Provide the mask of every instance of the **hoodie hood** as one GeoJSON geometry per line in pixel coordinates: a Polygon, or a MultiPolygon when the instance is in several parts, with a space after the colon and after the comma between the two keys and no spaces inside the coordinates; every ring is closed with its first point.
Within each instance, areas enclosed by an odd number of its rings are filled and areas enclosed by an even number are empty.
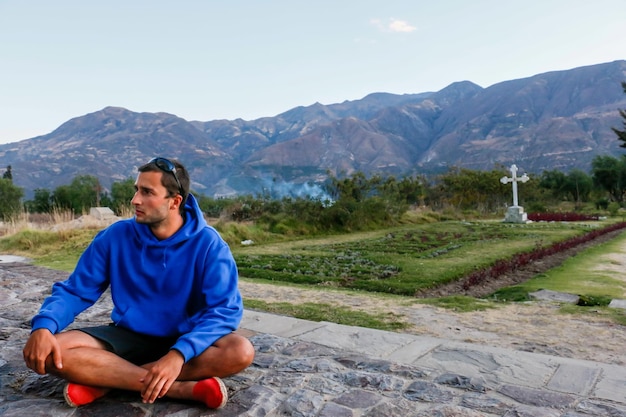
{"type": "Polygon", "coordinates": [[[161,240],[155,237],[148,225],[132,221],[137,245],[141,247],[141,255],[138,261],[146,268],[152,268],[147,264],[160,265],[163,269],[167,268],[168,261],[174,248],[182,244],[186,241],[201,233],[208,226],[205,220],[202,212],[194,196],[189,194],[185,204],[183,213],[184,219],[183,226],[175,233],[167,239],[161,240]]]}
{"type": "Polygon", "coordinates": [[[148,225],[139,223],[135,221],[133,223],[136,234],[136,238],[145,246],[165,246],[176,245],[189,239],[200,233],[207,225],[202,212],[194,196],[189,194],[185,203],[183,214],[184,218],[184,225],[173,235],[166,239],[160,240],[155,237],[148,225]]]}

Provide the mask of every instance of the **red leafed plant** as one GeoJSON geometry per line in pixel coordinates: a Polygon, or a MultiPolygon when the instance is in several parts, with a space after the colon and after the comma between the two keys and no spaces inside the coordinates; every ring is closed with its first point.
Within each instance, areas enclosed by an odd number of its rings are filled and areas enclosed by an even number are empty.
{"type": "Polygon", "coordinates": [[[539,222],[537,221],[556,222],[581,221],[595,220],[599,220],[599,216],[577,213],[568,212],[564,213],[556,213],[553,212],[549,213],[527,213],[528,220],[539,222]]]}

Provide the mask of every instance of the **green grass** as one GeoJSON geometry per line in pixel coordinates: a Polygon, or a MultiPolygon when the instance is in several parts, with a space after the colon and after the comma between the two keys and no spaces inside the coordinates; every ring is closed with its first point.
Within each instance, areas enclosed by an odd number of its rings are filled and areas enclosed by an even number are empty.
{"type": "Polygon", "coordinates": [[[73,270],[80,256],[94,237],[98,230],[92,229],[72,229],[58,232],[47,231],[25,230],[9,236],[4,237],[0,239],[0,252],[25,257],[32,259],[35,265],[47,267],[68,272],[73,270]]]}
{"type": "Polygon", "coordinates": [[[561,265],[518,285],[501,289],[487,298],[495,301],[504,302],[526,301],[530,299],[528,294],[543,289],[563,292],[581,296],[578,305],[566,304],[561,305],[559,311],[564,314],[578,315],[582,317],[589,315],[596,317],[603,316],[618,324],[626,325],[626,312],[621,309],[607,307],[613,298],[626,298],[626,282],[616,278],[614,273],[601,268],[610,266],[613,262],[608,254],[625,253],[623,249],[626,243],[626,233],[622,233],[617,237],[610,241],[589,248],[568,259],[561,265]]]}
{"type": "Polygon", "coordinates": [[[406,322],[402,321],[401,317],[394,314],[372,314],[322,303],[306,303],[294,304],[285,302],[269,303],[259,300],[254,300],[246,299],[243,304],[247,308],[261,310],[267,312],[313,321],[326,321],[346,325],[371,328],[394,331],[405,329],[409,326],[406,322]]]}
{"type": "MultiPolygon", "coordinates": [[[[375,231],[322,237],[248,246],[233,245],[233,251],[242,276],[251,279],[379,292],[412,296],[418,291],[449,282],[505,257],[583,233],[590,228],[586,223],[509,225],[494,221],[471,222],[448,221],[442,222],[407,226],[375,231]]],[[[0,239],[0,252],[34,258],[35,264],[67,271],[72,270],[81,254],[98,230],[78,229],[60,232],[51,232],[27,230],[0,239]]],[[[581,256],[573,258],[564,267],[555,269],[528,282],[520,289],[515,288],[507,291],[526,292],[544,288],[560,291],[600,296],[625,292],[625,285],[608,274],[599,272],[586,272],[573,279],[571,271],[587,271],[587,264],[594,264],[597,255],[607,251],[616,250],[616,246],[600,246],[592,250],[587,261],[581,256]]],[[[239,225],[236,234],[243,237],[251,237],[259,231],[255,228],[239,225]]],[[[520,298],[506,296],[508,300],[520,298]]]]}
{"type": "Polygon", "coordinates": [[[464,312],[481,311],[489,309],[497,308],[496,304],[489,301],[466,296],[447,296],[447,297],[423,299],[419,302],[440,307],[459,312],[464,312]]]}
{"type": "Polygon", "coordinates": [[[625,253],[621,248],[626,244],[626,233],[622,233],[614,239],[608,242],[594,246],[568,259],[561,265],[518,285],[500,290],[494,294],[494,298],[513,300],[523,300],[524,294],[544,289],[591,297],[620,298],[626,298],[626,281],[615,278],[615,274],[606,270],[602,270],[603,265],[609,267],[612,262],[605,254],[614,253],[625,253]]]}
{"type": "Polygon", "coordinates": [[[617,324],[626,326],[626,313],[621,309],[604,307],[602,306],[581,306],[570,304],[565,304],[560,307],[559,312],[563,314],[568,314],[580,316],[583,320],[585,316],[601,317],[605,317],[617,324]]]}
{"type": "MultiPolygon", "coordinates": [[[[474,236],[464,236],[466,224],[457,222],[444,222],[435,224],[436,231],[424,225],[347,237],[335,236],[331,238],[251,248],[238,252],[264,263],[260,271],[252,271],[252,280],[262,278],[271,282],[287,281],[317,286],[329,286],[328,278],[337,273],[342,279],[330,283],[337,287],[397,293],[398,286],[391,290],[383,285],[394,284],[393,278],[403,274],[410,282],[411,291],[419,285],[435,285],[463,275],[478,265],[486,265],[495,260],[522,251],[563,240],[589,230],[589,224],[560,224],[506,225],[490,223],[471,226],[480,233],[474,236]],[[359,277],[363,282],[372,281],[380,285],[359,285],[359,277]],[[387,271],[391,279],[380,278],[381,271],[387,271]],[[432,238],[432,233],[437,233],[437,239],[432,238]],[[415,236],[425,236],[417,241],[415,236]],[[356,277],[352,282],[348,277],[356,277]]],[[[564,305],[562,311],[571,314],[597,314],[598,309],[618,323],[626,323],[626,315],[620,310],[606,308],[611,299],[622,297],[626,290],[626,283],[614,278],[612,273],[595,270],[603,254],[619,252],[626,239],[626,233],[616,239],[588,249],[571,258],[563,265],[538,276],[521,285],[505,288],[485,299],[455,296],[415,301],[461,312],[468,312],[497,307],[497,302],[529,301],[529,293],[543,288],[580,295],[582,306],[564,305]]]]}
{"type": "MultiPolygon", "coordinates": [[[[529,292],[545,289],[581,295],[591,307],[566,305],[561,310],[573,314],[604,314],[625,325],[626,317],[621,310],[605,308],[608,299],[625,297],[626,283],[615,278],[613,273],[596,269],[598,265],[610,266],[611,262],[604,254],[620,252],[626,240],[626,233],[611,241],[591,248],[569,259],[562,265],[519,285],[503,289],[484,300],[460,296],[431,299],[416,299],[411,297],[419,289],[431,287],[457,279],[478,268],[490,265],[496,260],[584,233],[591,227],[605,227],[607,223],[589,223],[509,225],[493,221],[462,222],[458,221],[442,221],[373,231],[297,239],[277,242],[254,227],[234,226],[227,232],[232,240],[250,238],[259,242],[275,242],[243,246],[231,243],[243,280],[286,285],[302,285],[330,291],[370,291],[394,295],[399,303],[425,303],[461,312],[497,307],[497,302],[527,301],[529,292]]],[[[0,239],[0,252],[34,259],[34,264],[70,272],[74,268],[79,257],[97,232],[91,228],[57,232],[26,230],[0,239]]],[[[400,316],[368,313],[330,304],[298,303],[269,303],[259,300],[245,299],[246,307],[317,321],[323,320],[343,324],[389,330],[402,330],[407,325],[400,316]]]]}
{"type": "Polygon", "coordinates": [[[343,240],[336,236],[325,239],[303,240],[295,242],[270,244],[246,248],[234,247],[234,253],[241,275],[249,278],[312,285],[319,285],[412,296],[418,292],[459,279],[477,269],[489,266],[498,260],[585,233],[591,227],[585,223],[556,224],[540,223],[524,225],[509,225],[498,222],[462,222],[454,221],[400,227],[374,233],[355,234],[343,240]]]}

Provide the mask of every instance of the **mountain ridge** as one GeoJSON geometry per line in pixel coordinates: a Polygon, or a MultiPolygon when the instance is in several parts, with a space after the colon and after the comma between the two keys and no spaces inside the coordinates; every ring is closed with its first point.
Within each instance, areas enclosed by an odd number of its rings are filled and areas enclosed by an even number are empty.
{"type": "Polygon", "coordinates": [[[412,94],[371,93],[361,99],[326,105],[318,103],[293,108],[277,115],[248,121],[241,119],[229,120],[189,121],[169,113],[140,113],[113,106],[68,120],[49,134],[0,146],[0,166],[11,165],[15,184],[26,189],[27,196],[36,188],[52,189],[70,182],[77,175],[96,175],[106,190],[114,182],[136,176],[137,167],[155,155],[180,159],[189,169],[195,191],[211,196],[262,192],[266,184],[321,182],[330,174],[337,176],[357,172],[399,176],[440,171],[452,166],[480,169],[515,163],[527,172],[539,173],[546,169],[570,170],[576,168],[588,171],[595,155],[619,155],[623,152],[611,127],[620,127],[622,123],[618,110],[626,108],[626,97],[620,85],[626,78],[626,61],[622,60],[561,71],[553,71],[524,78],[500,82],[484,89],[468,80],[456,82],[438,91],[412,94]]]}

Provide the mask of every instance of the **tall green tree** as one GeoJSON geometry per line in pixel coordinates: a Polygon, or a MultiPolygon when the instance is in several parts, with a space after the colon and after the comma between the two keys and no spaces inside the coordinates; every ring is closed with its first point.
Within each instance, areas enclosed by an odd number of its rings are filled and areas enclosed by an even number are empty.
{"type": "Polygon", "coordinates": [[[12,173],[12,169],[11,165],[8,165],[5,172],[3,173],[2,178],[10,180],[14,179],[13,178],[12,173]]]}
{"type": "Polygon", "coordinates": [[[589,200],[589,196],[593,188],[593,181],[591,177],[581,170],[575,169],[569,172],[564,183],[564,188],[571,196],[574,202],[579,203],[585,202],[589,200]]]}
{"type": "Polygon", "coordinates": [[[0,218],[6,220],[18,214],[22,209],[22,205],[21,200],[24,194],[22,189],[14,185],[10,179],[0,178],[0,218]]]}
{"type": "Polygon", "coordinates": [[[604,155],[597,155],[592,161],[592,175],[594,184],[606,191],[612,200],[621,203],[623,202],[624,194],[626,191],[626,158],[622,156],[619,159],[612,156],[604,155]]]}
{"type": "Polygon", "coordinates": [[[52,208],[52,195],[51,190],[40,188],[34,190],[34,195],[33,200],[26,201],[25,205],[28,211],[32,213],[47,213],[51,212],[52,208]]]}
{"type": "MultiPolygon", "coordinates": [[[[618,140],[622,142],[619,147],[626,148],[626,110],[622,109],[619,109],[619,113],[623,120],[622,121],[623,130],[620,130],[616,128],[612,128],[612,129],[616,134],[618,136],[618,140]]],[[[622,82],[621,85],[624,92],[625,94],[626,92],[626,82],[622,82]]]]}
{"type": "Polygon", "coordinates": [[[351,176],[342,179],[336,178],[331,175],[325,189],[332,199],[333,203],[324,208],[322,204],[317,204],[322,211],[318,217],[320,223],[325,229],[352,230],[362,229],[376,225],[389,224],[397,220],[400,215],[404,213],[409,205],[408,201],[414,202],[418,183],[410,185],[411,180],[407,179],[399,182],[393,177],[384,178],[378,174],[368,178],[361,172],[357,172],[351,176]]]}
{"type": "Polygon", "coordinates": [[[374,183],[376,186],[381,178],[379,177],[368,180],[363,172],[355,172],[352,176],[341,179],[330,176],[329,180],[329,184],[327,184],[326,189],[331,196],[336,201],[345,201],[360,202],[369,196],[372,191],[374,183]]]}
{"type": "Polygon", "coordinates": [[[127,180],[120,182],[116,182],[112,184],[111,191],[111,209],[119,215],[123,214],[124,210],[131,206],[131,201],[135,193],[135,180],[132,178],[128,178],[127,180]]]}
{"type": "Polygon", "coordinates": [[[95,176],[87,175],[82,175],[74,178],[71,184],[57,187],[54,191],[52,198],[55,206],[62,208],[70,209],[76,214],[80,214],[88,211],[90,207],[99,205],[100,190],[101,188],[98,180],[95,176]]]}
{"type": "Polygon", "coordinates": [[[567,198],[568,194],[566,183],[567,183],[567,178],[566,174],[560,171],[556,170],[547,170],[543,171],[539,179],[539,187],[549,191],[549,192],[555,199],[560,200],[567,198]]]}
{"type": "Polygon", "coordinates": [[[512,193],[510,185],[506,186],[501,183],[499,179],[508,174],[504,168],[499,168],[489,171],[481,171],[462,168],[452,168],[446,173],[441,175],[438,180],[439,198],[444,199],[443,205],[451,205],[462,210],[477,210],[484,213],[492,212],[507,205],[512,203],[512,193]]]}

